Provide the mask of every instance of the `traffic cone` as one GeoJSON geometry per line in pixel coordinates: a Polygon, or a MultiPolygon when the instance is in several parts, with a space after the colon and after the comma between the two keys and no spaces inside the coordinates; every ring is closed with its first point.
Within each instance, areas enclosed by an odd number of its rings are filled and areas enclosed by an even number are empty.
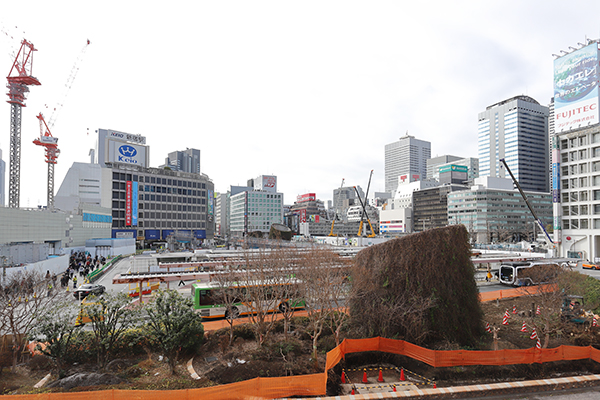
{"type": "Polygon", "coordinates": [[[377,381],[380,382],[384,382],[383,376],[382,374],[382,370],[380,367],[377,381]]]}
{"type": "Polygon", "coordinates": [[[535,327],[534,327],[530,336],[530,339],[538,339],[538,337],[535,327]]]}
{"type": "Polygon", "coordinates": [[[345,373],[343,370],[341,376],[341,381],[342,383],[346,383],[346,380],[345,373]]]}
{"type": "Polygon", "coordinates": [[[506,314],[503,318],[502,325],[509,325],[508,318],[509,318],[506,314]]]}
{"type": "Polygon", "coordinates": [[[517,305],[513,305],[513,309],[512,313],[515,314],[517,313],[516,306],[517,305]]]}
{"type": "Polygon", "coordinates": [[[393,389],[393,393],[394,392],[398,391],[396,389],[396,385],[392,385],[393,389]]]}
{"type": "Polygon", "coordinates": [[[505,316],[508,320],[510,317],[510,315],[508,309],[507,308],[505,312],[505,316]]]}
{"type": "Polygon", "coordinates": [[[434,381],[433,388],[436,389],[437,387],[437,385],[434,381]]]}
{"type": "Polygon", "coordinates": [[[536,345],[536,349],[541,349],[541,343],[539,337],[537,339],[536,345]]]}
{"type": "Polygon", "coordinates": [[[404,381],[406,380],[405,377],[404,370],[402,367],[400,375],[400,381],[404,381]]]}
{"type": "Polygon", "coordinates": [[[592,323],[592,327],[596,327],[598,324],[597,325],[597,320],[595,316],[594,315],[592,323]]]}
{"type": "Polygon", "coordinates": [[[525,322],[524,321],[521,329],[521,332],[527,332],[527,327],[525,322]]]}
{"type": "Polygon", "coordinates": [[[491,333],[492,333],[491,327],[490,326],[488,322],[486,322],[486,326],[485,328],[486,332],[491,333]]]}
{"type": "Polygon", "coordinates": [[[355,388],[356,387],[352,386],[351,395],[355,395],[355,388]]]}
{"type": "Polygon", "coordinates": [[[541,310],[539,305],[538,304],[536,311],[535,315],[536,314],[537,315],[541,315],[541,310]]]}
{"type": "Polygon", "coordinates": [[[364,369],[363,377],[362,379],[362,383],[368,383],[367,372],[366,374],[366,369],[364,369]]]}

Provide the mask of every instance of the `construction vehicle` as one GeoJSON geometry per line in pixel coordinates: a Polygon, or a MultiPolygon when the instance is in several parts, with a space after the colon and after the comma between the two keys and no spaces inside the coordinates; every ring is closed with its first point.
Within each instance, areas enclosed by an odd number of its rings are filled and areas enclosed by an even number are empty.
{"type": "MultiPolygon", "coordinates": [[[[334,225],[337,218],[338,220],[338,204],[337,204],[334,205],[335,209],[335,213],[332,219],[331,227],[330,232],[328,236],[337,236],[333,234],[334,229],[334,225]]],[[[345,180],[344,178],[343,178],[341,183],[339,192],[338,193],[338,202],[339,204],[339,197],[341,193],[341,190],[344,184],[345,180]]]]}
{"type": "Polygon", "coordinates": [[[579,325],[585,329],[589,329],[592,324],[594,316],[593,312],[586,312],[584,308],[584,300],[583,296],[575,295],[564,295],[563,302],[561,308],[561,320],[564,322],[570,322],[579,325]]]}
{"type": "MultiPolygon", "coordinates": [[[[555,246],[553,241],[548,233],[545,228],[542,222],[538,217],[521,187],[519,183],[508,166],[504,158],[499,160],[503,165],[509,174],[520,193],[526,204],[530,212],[534,218],[535,222],[543,233],[547,245],[549,250],[553,253],[555,246]]],[[[552,257],[555,254],[551,254],[552,257]]]]}
{"type": "MultiPolygon", "coordinates": [[[[367,236],[368,238],[372,238],[376,236],[367,213],[366,208],[366,204],[371,181],[373,173],[373,169],[371,171],[368,184],[367,189],[365,196],[365,201],[363,202],[361,197],[355,185],[354,187],[355,191],[362,207],[361,218],[358,233],[358,237],[362,236],[363,223],[365,218],[365,215],[371,232],[367,236]]],[[[365,232],[366,234],[366,227],[365,232]]]]}

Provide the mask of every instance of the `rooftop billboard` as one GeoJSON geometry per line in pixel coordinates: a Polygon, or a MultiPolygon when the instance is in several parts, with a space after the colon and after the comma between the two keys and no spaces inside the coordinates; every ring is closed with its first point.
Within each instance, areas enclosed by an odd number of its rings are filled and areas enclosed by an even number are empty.
{"type": "Polygon", "coordinates": [[[598,51],[598,44],[595,42],[587,46],[554,60],[554,86],[555,116],[555,132],[562,132],[566,130],[597,124],[599,120],[599,112],[598,107],[599,99],[598,82],[599,78],[598,51]]]}

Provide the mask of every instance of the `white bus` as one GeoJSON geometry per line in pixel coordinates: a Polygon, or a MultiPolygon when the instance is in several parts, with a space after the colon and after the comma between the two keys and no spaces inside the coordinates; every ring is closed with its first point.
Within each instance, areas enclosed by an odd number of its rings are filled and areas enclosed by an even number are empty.
{"type": "Polygon", "coordinates": [[[290,306],[296,309],[305,308],[305,301],[300,299],[289,299],[285,294],[281,295],[280,286],[298,287],[299,281],[295,279],[292,279],[283,283],[279,284],[272,282],[263,282],[259,281],[245,282],[235,282],[235,291],[240,298],[233,299],[230,307],[223,303],[222,291],[228,289],[223,287],[220,283],[215,281],[198,283],[193,284],[191,290],[194,303],[194,309],[197,310],[204,319],[229,318],[237,318],[242,316],[256,313],[256,304],[250,301],[241,300],[248,291],[255,287],[264,287],[268,288],[273,287],[274,296],[278,296],[277,298],[265,299],[262,309],[266,308],[266,312],[274,312],[283,311],[290,306]]]}
{"type": "Polygon", "coordinates": [[[543,284],[552,281],[558,274],[561,268],[560,264],[552,260],[537,260],[533,261],[514,261],[502,263],[499,270],[499,280],[502,284],[514,286],[527,286],[543,284]]]}

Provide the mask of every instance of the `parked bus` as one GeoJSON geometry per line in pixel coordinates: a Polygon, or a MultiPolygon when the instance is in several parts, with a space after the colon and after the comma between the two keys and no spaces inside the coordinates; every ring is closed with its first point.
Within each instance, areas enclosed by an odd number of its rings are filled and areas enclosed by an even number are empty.
{"type": "Polygon", "coordinates": [[[540,260],[534,261],[523,261],[505,262],[501,264],[499,272],[499,279],[500,283],[513,286],[527,286],[543,284],[552,281],[558,274],[562,266],[558,263],[550,260],[546,261],[540,260]]]}
{"type": "Polygon", "coordinates": [[[230,305],[224,304],[224,297],[222,292],[230,289],[215,281],[196,283],[192,284],[191,293],[194,300],[194,309],[198,311],[202,317],[206,319],[227,318],[231,317],[236,318],[242,316],[256,313],[257,305],[250,301],[244,301],[245,294],[254,288],[260,287],[265,290],[266,297],[262,306],[267,309],[266,312],[271,312],[284,311],[286,307],[292,307],[295,309],[300,309],[305,307],[305,301],[298,299],[292,299],[285,295],[285,290],[280,290],[282,286],[290,288],[289,293],[297,291],[298,280],[294,279],[280,284],[269,282],[254,281],[250,282],[236,282],[232,292],[237,298],[233,299],[230,305]],[[267,298],[270,291],[271,288],[274,298],[267,298]]]}

